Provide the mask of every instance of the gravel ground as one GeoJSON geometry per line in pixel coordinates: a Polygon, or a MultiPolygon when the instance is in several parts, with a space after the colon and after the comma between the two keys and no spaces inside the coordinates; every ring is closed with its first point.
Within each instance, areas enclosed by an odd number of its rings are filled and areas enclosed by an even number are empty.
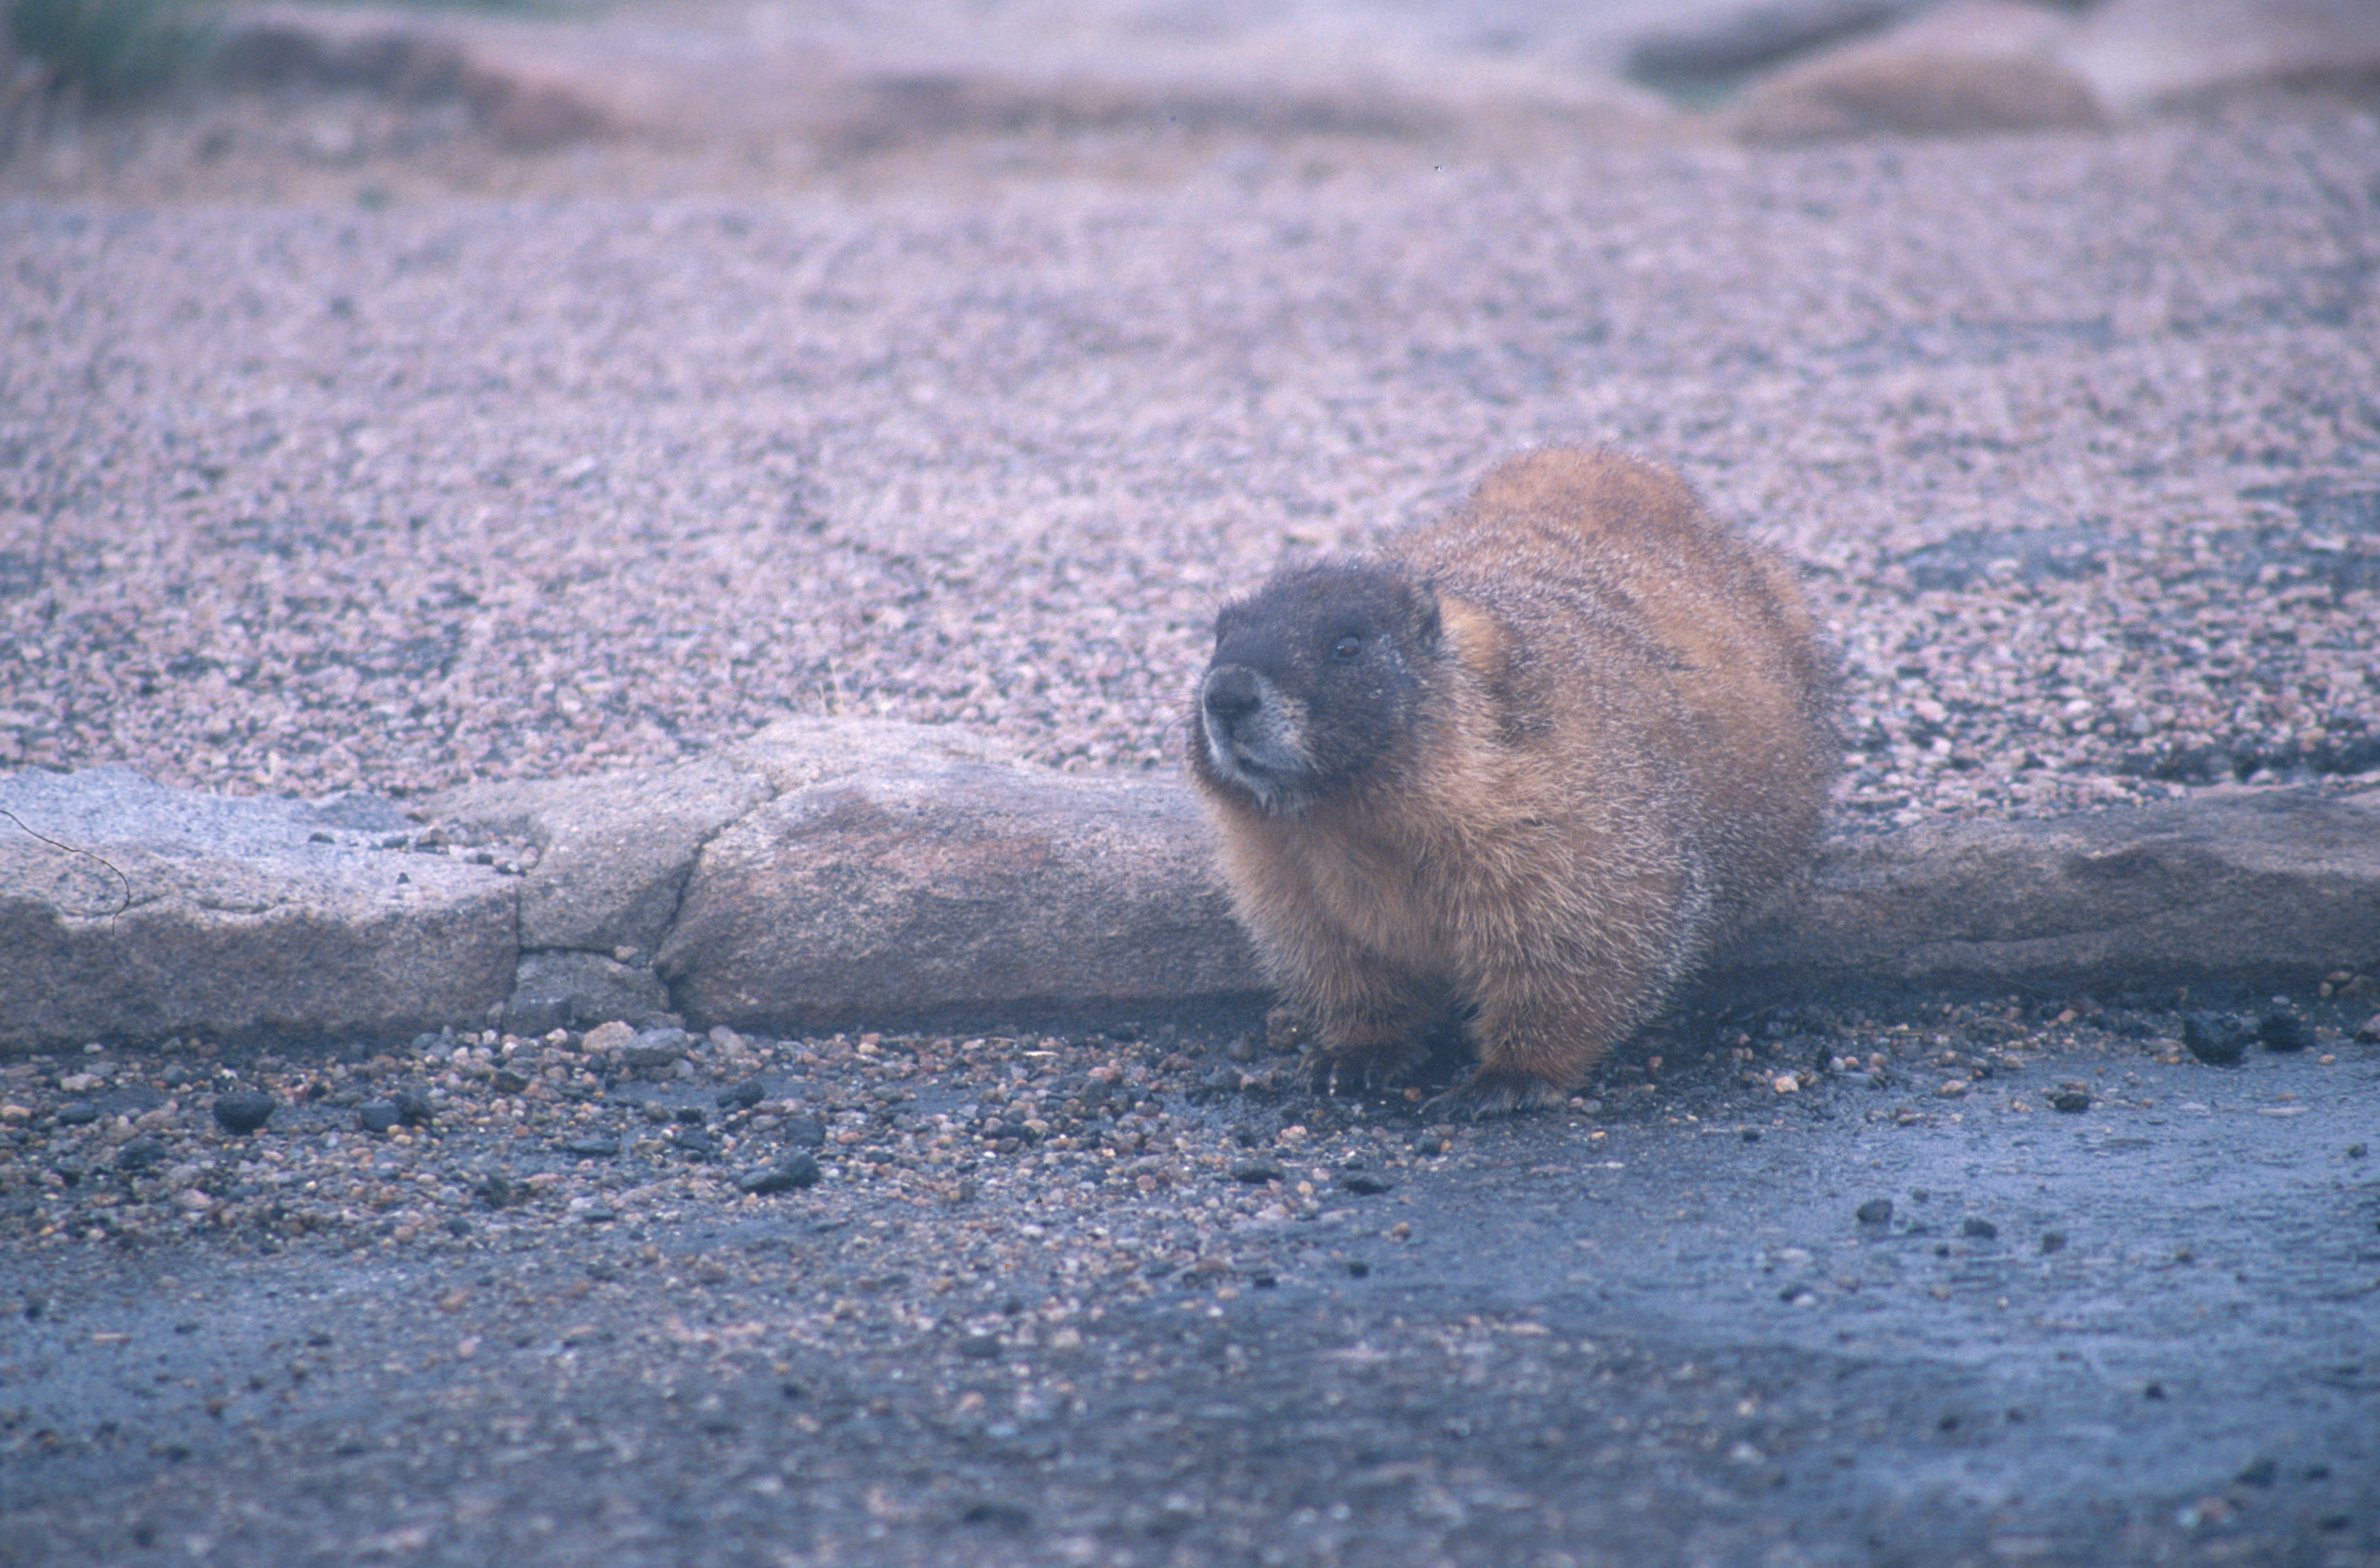
{"type": "Polygon", "coordinates": [[[1852,755],[1845,821],[2042,814],[2267,781],[2367,782],[2380,760],[2380,679],[2370,629],[2380,597],[2380,120],[2354,103],[2285,98],[2096,134],[1753,152],[1690,145],[1451,160],[1415,144],[1208,139],[1117,177],[1089,154],[1054,174],[997,140],[843,182],[752,173],[698,193],[637,201],[589,193],[601,167],[560,157],[516,197],[441,197],[350,167],[342,194],[269,204],[129,204],[25,194],[0,206],[0,766],[130,763],[164,782],[239,793],[367,787],[405,796],[473,778],[567,775],[696,755],[786,711],[877,714],[981,727],[1063,769],[1163,768],[1212,608],[1287,555],[1346,548],[1450,505],[1495,457],[1533,442],[1613,441],[1681,464],[1721,511],[1795,553],[1844,650],[1852,755]]]}
{"type": "Polygon", "coordinates": [[[0,1563],[212,1562],[2289,1562],[2362,1568],[2380,1561],[2369,1326],[2374,1219],[2367,1107],[2380,1043],[2373,979],[2344,976],[2328,999],[1892,1003],[1786,1009],[1710,1024],[1724,1050],[1685,1056],[1644,1040],[1568,1112],[1483,1127],[1428,1125],[1406,1100],[1313,1100],[1245,1035],[768,1039],[597,1030],[540,1039],[431,1037],[366,1059],[230,1054],[190,1040],[161,1059],[88,1052],[0,1069],[0,1234],[13,1259],[0,1334],[0,1563]]]}
{"type": "MultiPolygon", "coordinates": [[[[1142,1270],[1195,1267],[1222,1228],[1301,1220],[1391,1186],[1478,1129],[1422,1122],[1423,1086],[1389,1099],[1313,1098],[1254,1030],[1226,1036],[1164,1026],[1084,1036],[858,1037],[779,1040],[609,1024],[583,1033],[433,1035],[369,1057],[231,1051],[194,1039],[152,1052],[32,1057],[0,1069],[0,1220],[25,1244],[152,1243],[188,1234],[222,1234],[269,1251],[306,1236],[382,1250],[559,1224],[650,1222],[808,1188],[897,1204],[977,1206],[984,1245],[1017,1246],[1016,1217],[1053,1199],[1154,1197],[1148,1235],[1128,1243],[1142,1270]]],[[[1669,1028],[1633,1042],[1570,1108],[1573,1119],[1621,1121],[1699,1108],[1698,1097],[1731,1094],[1734,1114],[1849,1086],[1869,1091],[1868,1119],[1908,1124],[1977,1093],[2015,1116],[2058,1110],[2051,1085],[2008,1086],[2030,1053],[2108,1054],[2232,1066],[2252,1051],[2314,1051],[2324,1067],[2380,1043],[2380,984],[2343,972],[2303,1003],[2232,997],[2229,1007],[2009,1002],[1791,1008],[1678,1025],[1708,1050],[1683,1051],[1669,1028]]]]}

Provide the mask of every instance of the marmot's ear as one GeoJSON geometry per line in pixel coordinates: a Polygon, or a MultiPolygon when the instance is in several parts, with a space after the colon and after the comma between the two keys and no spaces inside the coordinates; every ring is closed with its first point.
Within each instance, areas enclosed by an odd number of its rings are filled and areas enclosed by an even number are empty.
{"type": "Polygon", "coordinates": [[[1412,605],[1407,628],[1409,644],[1423,654],[1435,654],[1443,635],[1440,607],[1434,587],[1427,582],[1419,582],[1414,585],[1412,605]]]}

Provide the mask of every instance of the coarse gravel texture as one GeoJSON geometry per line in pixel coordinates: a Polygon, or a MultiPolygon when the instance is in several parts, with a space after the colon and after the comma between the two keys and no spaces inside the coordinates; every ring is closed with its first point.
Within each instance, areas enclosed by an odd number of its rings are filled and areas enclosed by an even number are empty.
{"type": "Polygon", "coordinates": [[[998,140],[868,180],[751,174],[670,198],[604,197],[583,158],[515,197],[389,196],[364,167],[344,199],[147,204],[20,193],[0,211],[0,766],[129,763],[164,783],[239,793],[370,788],[404,797],[475,778],[571,775],[699,754],[787,711],[882,715],[982,728],[1062,769],[1173,768],[1177,721],[1214,607],[1286,557],[1347,548],[1451,506],[1495,458],[1535,442],[1615,442],[1681,465],[1716,506],[1799,559],[1845,654],[1848,824],[2052,813],[2262,781],[2367,782],[2380,762],[2380,120],[2353,101],[2279,97],[2085,134],[1748,151],[1694,144],[1454,157],[1425,143],[1218,138],[1127,178],[1083,168],[1007,174],[998,140]]]}
{"type": "MultiPolygon", "coordinates": [[[[352,1246],[406,1246],[513,1228],[665,1219],[800,1186],[915,1204],[975,1204],[992,1234],[1051,1191],[1158,1199],[1176,1234],[1160,1258],[1187,1267],[1211,1227],[1282,1222],[1396,1184],[1397,1173],[1488,1131],[1426,1116],[1427,1086],[1383,1095],[1316,1096],[1260,1030],[1125,1026],[1077,1035],[906,1036],[871,1033],[785,1040],[617,1023],[537,1037],[447,1031],[380,1051],[229,1048],[195,1037],[153,1050],[32,1055],[0,1070],[0,1223],[18,1245],[146,1244],[190,1234],[217,1234],[269,1251],[310,1236],[352,1246]]],[[[1573,1123],[1699,1108],[1698,1095],[1729,1098],[1736,1110],[1849,1086],[1871,1092],[1868,1119],[1910,1122],[1972,1091],[2004,1090],[2032,1052],[2238,1063],[2259,1038],[2272,1052],[2357,1053],[2380,1043],[2380,983],[2342,971],[2313,999],[2233,998],[2218,1008],[2144,996],[2070,1003],[1859,1002],[1699,1015],[1632,1041],[1568,1107],[1573,1123]],[[2218,1060],[2192,1043],[2208,1031],[2239,1043],[2218,1060]]],[[[1994,1108],[2019,1116],[2054,1108],[2049,1085],[2021,1085],[1994,1108]]]]}
{"type": "Polygon", "coordinates": [[[2374,1222],[2370,1142],[2352,1107],[2380,1066],[2374,979],[2342,974],[2323,996],[1858,1002],[1708,1019],[1716,1051],[1640,1041],[1566,1111],[1486,1126],[1431,1124],[1407,1099],[1313,1099],[1251,1035],[1123,1028],[1089,1035],[772,1039],[609,1026],[540,1038],[431,1036],[377,1054],[234,1051],[191,1039],[161,1057],[86,1051],[0,1068],[0,1240],[15,1261],[0,1336],[0,1564],[128,1562],[1790,1562],[1849,1564],[1923,1550],[1944,1562],[2380,1562],[2366,1316],[2374,1222]],[[2223,1067],[2201,1063],[2182,1037],[2213,1028],[2265,1040],[2223,1067]],[[220,1125],[225,1098],[276,1102],[255,1132],[220,1125]]]}

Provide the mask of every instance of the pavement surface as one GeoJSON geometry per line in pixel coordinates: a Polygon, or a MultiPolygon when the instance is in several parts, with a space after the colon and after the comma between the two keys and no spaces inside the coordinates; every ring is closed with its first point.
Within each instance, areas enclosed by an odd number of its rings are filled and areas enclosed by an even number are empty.
{"type": "MultiPolygon", "coordinates": [[[[162,783],[233,794],[422,796],[473,780],[564,777],[710,753],[787,712],[965,725],[1062,769],[1161,771],[1214,605],[1271,567],[1444,509],[1496,457],[1531,442],[1615,441],[1682,466],[1723,514],[1793,553],[1845,653],[1845,828],[2040,815],[2273,785],[2359,793],[2379,762],[2380,121],[2362,90],[2246,94],[2061,133],[1741,146],[1689,121],[1569,118],[977,116],[871,143],[595,141],[510,153],[446,105],[307,88],[215,99],[12,142],[0,181],[0,767],[132,766],[162,783]]],[[[1636,1047],[1569,1112],[1475,1129],[1424,1126],[1403,1101],[1313,1102],[1250,1032],[1156,1018],[1100,1034],[677,1040],[431,1036],[366,1053],[241,1053],[207,1040],[23,1058],[1,1079],[0,1562],[2213,1562],[2380,1563],[2380,1059],[2362,1029],[2380,957],[2305,994],[1872,999],[1687,1022],[1636,1047]],[[239,1092],[273,1096],[264,1131],[219,1124],[239,1092]]],[[[1535,70],[1586,45],[1515,6],[1502,34],[1535,70]]],[[[1411,57],[1455,44],[1402,11],[1378,30],[1411,57]]]]}
{"type": "MultiPolygon", "coordinates": [[[[90,1159],[21,1222],[0,1355],[0,1562],[1215,1563],[2369,1563],[2380,1560],[2380,1190],[2371,1152],[2380,1048],[2344,1042],[2335,1009],[2302,1015],[2308,1048],[2202,1063],[2157,1011],[1909,1003],[1895,1008],[1768,1015],[1699,1067],[1637,1053],[1576,1110],[1485,1127],[1426,1127],[1403,1102],[1316,1101],[1281,1088],[1241,1039],[1159,1031],[1145,1039],[744,1042],[689,1069],[589,1079],[567,1137],[482,1076],[425,1124],[359,1135],[354,1104],[444,1060],[228,1064],[146,1096],[268,1084],[286,1100],[262,1133],[229,1135],[172,1174],[90,1159]],[[782,1147],[816,1148],[807,1185],[747,1191],[734,1173],[782,1147]]],[[[138,1075],[100,1064],[132,1109],[138,1075]]]]}

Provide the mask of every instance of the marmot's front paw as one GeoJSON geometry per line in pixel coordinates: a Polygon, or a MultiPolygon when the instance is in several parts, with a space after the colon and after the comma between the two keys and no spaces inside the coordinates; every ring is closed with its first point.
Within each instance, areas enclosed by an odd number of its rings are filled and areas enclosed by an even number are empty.
{"type": "Polygon", "coordinates": [[[1531,1110],[1559,1107],[1567,1103],[1569,1093],[1545,1080],[1525,1075],[1483,1071],[1474,1075],[1469,1080],[1426,1101],[1424,1113],[1438,1120],[1477,1120],[1531,1110]]]}
{"type": "Polygon", "coordinates": [[[1310,1048],[1301,1056],[1298,1070],[1308,1088],[1319,1094],[1384,1093],[1410,1071],[1419,1052],[1404,1042],[1384,1042],[1360,1047],[1310,1048]]]}

